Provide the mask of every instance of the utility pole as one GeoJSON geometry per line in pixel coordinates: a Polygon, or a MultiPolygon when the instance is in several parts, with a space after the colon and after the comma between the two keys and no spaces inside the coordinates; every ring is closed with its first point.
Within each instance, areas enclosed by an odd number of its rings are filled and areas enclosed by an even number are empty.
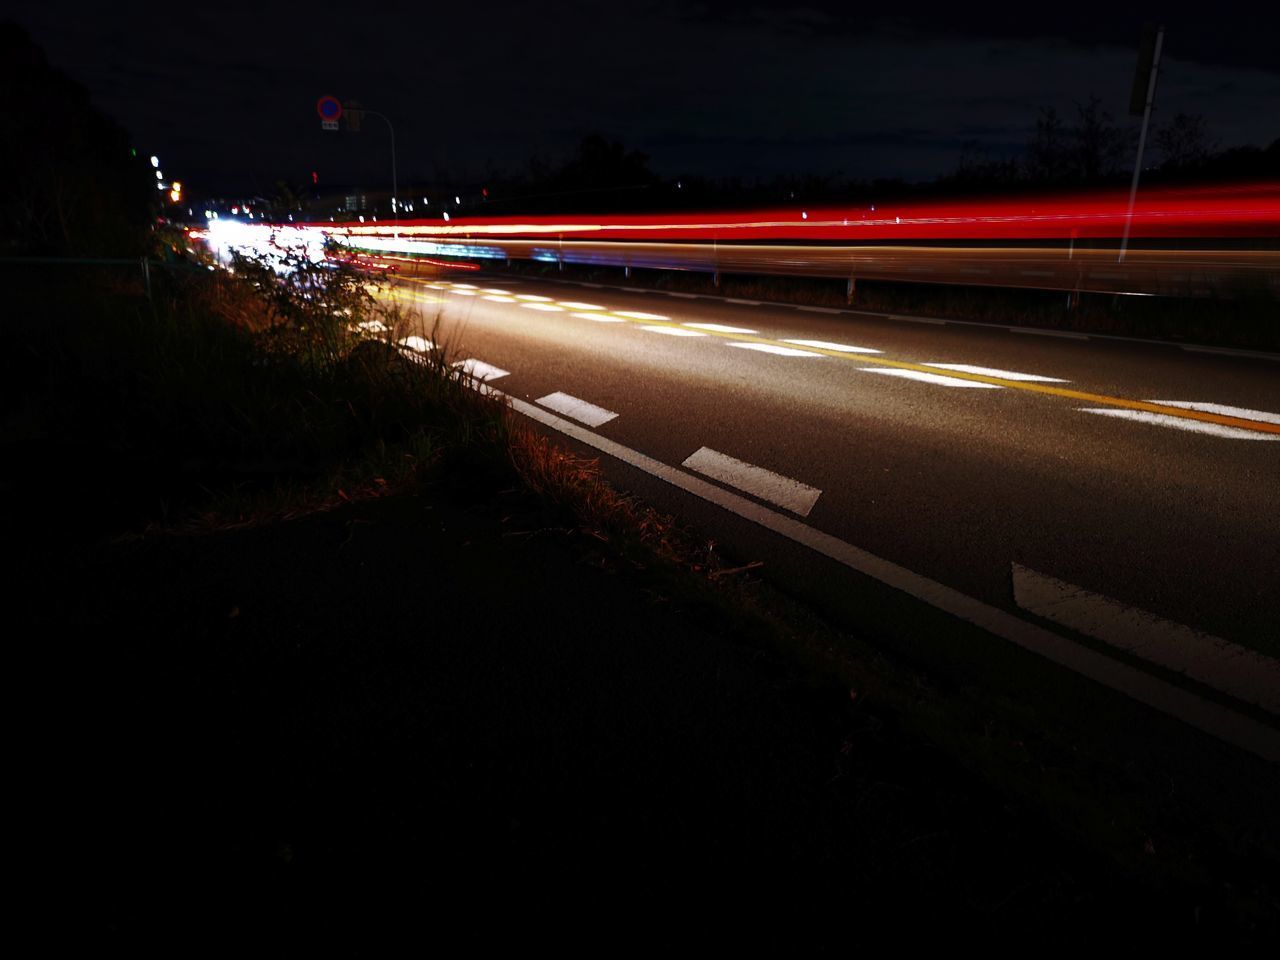
{"type": "Polygon", "coordinates": [[[1148,129],[1155,93],[1164,32],[1164,26],[1153,28],[1149,27],[1145,31],[1131,95],[1130,114],[1143,116],[1128,207],[1118,261],[1123,262],[1127,247],[1138,187],[1148,129]]]}

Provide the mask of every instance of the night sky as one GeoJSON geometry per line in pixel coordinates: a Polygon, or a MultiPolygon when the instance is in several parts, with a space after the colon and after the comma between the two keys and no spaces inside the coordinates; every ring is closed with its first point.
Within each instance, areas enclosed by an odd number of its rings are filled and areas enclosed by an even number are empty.
{"type": "Polygon", "coordinates": [[[554,165],[587,133],[600,132],[648,154],[657,173],[771,178],[779,174],[922,180],[955,170],[963,152],[998,159],[1020,154],[1041,107],[1054,106],[1070,120],[1075,104],[1096,95],[1117,120],[1124,120],[1142,23],[1159,20],[1167,30],[1155,121],[1181,111],[1203,115],[1216,146],[1266,145],[1280,136],[1280,5],[1252,15],[1226,4],[1162,4],[1145,9],[1112,3],[1031,3],[1013,13],[975,4],[912,3],[895,19],[880,5],[814,0],[802,6],[771,2],[633,2],[334,4],[99,5],[82,11],[57,3],[12,12],[56,65],[87,85],[99,105],[129,129],[140,152],[160,154],[167,177],[183,179],[196,194],[269,191],[279,178],[301,183],[317,170],[322,184],[383,185],[389,156],[386,128],[371,119],[360,136],[321,132],[314,101],[322,94],[358,99],[396,122],[401,183],[418,178],[478,182],[495,172],[520,173],[534,157],[554,165]]]}

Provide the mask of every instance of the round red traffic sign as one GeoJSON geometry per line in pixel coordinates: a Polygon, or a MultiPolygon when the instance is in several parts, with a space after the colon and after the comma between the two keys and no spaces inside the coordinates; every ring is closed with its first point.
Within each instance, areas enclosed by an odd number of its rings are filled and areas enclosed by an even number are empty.
{"type": "Polygon", "coordinates": [[[342,106],[339,100],[335,97],[327,95],[321,97],[317,102],[317,111],[322,120],[331,121],[337,121],[342,115],[342,106]]]}

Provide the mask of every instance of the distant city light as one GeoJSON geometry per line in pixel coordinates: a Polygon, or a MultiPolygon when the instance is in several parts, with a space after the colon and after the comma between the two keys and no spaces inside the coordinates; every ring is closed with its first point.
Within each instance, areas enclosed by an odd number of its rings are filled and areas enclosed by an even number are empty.
{"type": "Polygon", "coordinates": [[[455,196],[455,204],[460,204],[460,198],[459,196],[455,196]]]}
{"type": "Polygon", "coordinates": [[[424,206],[428,205],[428,198],[424,196],[422,201],[424,205],[424,206]]]}
{"type": "Polygon", "coordinates": [[[158,168],[159,166],[159,158],[153,154],[150,158],[151,166],[158,168]]]}
{"type": "Polygon", "coordinates": [[[447,223],[450,219],[450,216],[448,212],[444,212],[443,214],[443,218],[447,223]]]}
{"type": "Polygon", "coordinates": [[[158,181],[163,178],[162,170],[156,169],[155,174],[158,181]]]}
{"type": "Polygon", "coordinates": [[[358,217],[360,223],[364,223],[365,222],[365,218],[363,215],[359,215],[359,219],[358,217]]]}

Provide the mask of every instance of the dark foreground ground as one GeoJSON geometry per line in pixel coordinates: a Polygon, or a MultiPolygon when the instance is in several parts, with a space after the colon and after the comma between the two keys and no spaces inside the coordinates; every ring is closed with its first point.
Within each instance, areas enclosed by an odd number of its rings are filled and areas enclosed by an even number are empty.
{"type": "Polygon", "coordinates": [[[876,944],[1101,941],[1184,945],[1266,937],[1212,891],[1133,882],[900,730],[892,712],[836,686],[804,677],[705,607],[667,592],[659,575],[616,560],[597,538],[561,527],[524,493],[447,491],[434,496],[389,498],[250,530],[100,543],[31,560],[12,582],[34,662],[14,671],[16,701],[23,705],[23,795],[33,799],[40,899],[56,909],[56,937],[83,932],[95,942],[170,948],[319,943],[353,953],[382,952],[393,932],[408,929],[422,944],[525,945],[816,948],[839,953],[876,944]]]}

